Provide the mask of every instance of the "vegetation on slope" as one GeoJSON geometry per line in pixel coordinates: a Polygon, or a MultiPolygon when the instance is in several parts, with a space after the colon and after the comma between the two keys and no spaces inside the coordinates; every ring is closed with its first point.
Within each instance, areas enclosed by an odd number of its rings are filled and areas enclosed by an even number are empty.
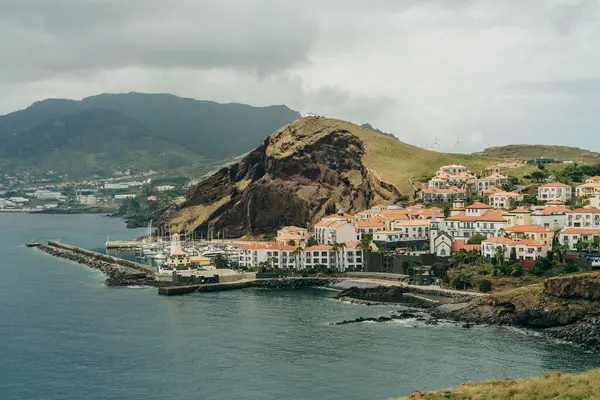
{"type": "Polygon", "coordinates": [[[517,380],[507,379],[491,381],[466,383],[457,388],[423,392],[414,392],[410,396],[397,400],[408,399],[435,400],[441,399],[464,400],[547,400],[569,400],[600,399],[600,370],[596,369],[581,374],[563,374],[559,372],[548,373],[543,377],[517,380]]]}
{"type": "Polygon", "coordinates": [[[600,153],[593,152],[575,147],[544,145],[505,145],[507,146],[490,147],[479,153],[473,153],[476,155],[498,158],[523,159],[543,158],[549,158],[561,161],[588,162],[597,162],[600,158],[600,153]]]}
{"type": "Polygon", "coordinates": [[[297,118],[300,114],[284,106],[254,107],[241,104],[226,104],[182,98],[166,94],[151,94],[130,93],[126,94],[104,94],[77,101],[61,99],[51,99],[38,102],[25,109],[0,117],[0,140],[4,144],[0,152],[0,172],[12,172],[20,170],[43,172],[50,170],[77,176],[109,171],[116,166],[120,167],[133,166],[138,170],[163,169],[189,165],[207,160],[218,160],[237,156],[253,148],[272,132],[297,118]]]}
{"type": "Polygon", "coordinates": [[[477,174],[483,170],[492,166],[501,160],[488,157],[464,154],[443,153],[428,150],[402,142],[396,139],[385,136],[373,130],[355,125],[349,122],[333,119],[319,118],[318,124],[323,126],[346,130],[356,135],[366,143],[366,154],[363,159],[366,166],[370,169],[381,179],[392,184],[402,192],[411,195],[414,189],[410,181],[416,182],[425,177],[432,176],[440,166],[450,164],[462,164],[477,174]]]}

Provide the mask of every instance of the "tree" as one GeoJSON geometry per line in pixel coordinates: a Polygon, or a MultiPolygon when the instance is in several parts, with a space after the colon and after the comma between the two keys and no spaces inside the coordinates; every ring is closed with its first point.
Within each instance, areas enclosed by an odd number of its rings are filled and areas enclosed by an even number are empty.
{"type": "Polygon", "coordinates": [[[225,269],[229,268],[230,264],[229,260],[226,256],[226,255],[218,253],[213,258],[213,263],[217,269],[225,269]]]}
{"type": "Polygon", "coordinates": [[[296,245],[296,244],[295,240],[291,239],[287,241],[287,245],[295,247],[296,245]]]}
{"type": "Polygon", "coordinates": [[[536,182],[541,182],[546,179],[548,175],[543,171],[539,170],[541,171],[535,171],[531,173],[531,179],[536,182]]]}
{"type": "Polygon", "coordinates": [[[516,247],[512,247],[510,253],[509,259],[512,264],[513,262],[513,264],[517,262],[517,260],[516,247]]]}
{"type": "Polygon", "coordinates": [[[487,293],[491,291],[492,289],[492,282],[486,279],[483,279],[478,282],[478,290],[483,293],[487,293]]]}
{"type": "Polygon", "coordinates": [[[443,208],[443,213],[445,218],[448,218],[451,214],[451,209],[449,205],[445,205],[443,208]]]}
{"type": "Polygon", "coordinates": [[[576,263],[572,260],[567,260],[567,261],[564,266],[564,269],[565,273],[574,273],[579,271],[579,268],[576,263]]]}
{"type": "Polygon", "coordinates": [[[487,236],[479,233],[476,233],[468,239],[467,244],[479,244],[486,239],[487,239],[487,236]]]}
{"type": "Polygon", "coordinates": [[[313,236],[312,236],[308,238],[306,245],[308,247],[314,246],[318,244],[318,243],[315,237],[313,236]]]}
{"type": "Polygon", "coordinates": [[[498,264],[502,264],[502,263],[504,260],[506,250],[506,246],[504,245],[498,245],[495,250],[495,254],[497,261],[498,264]]]}
{"type": "Polygon", "coordinates": [[[303,252],[303,248],[299,246],[299,247],[296,248],[291,254],[294,258],[295,269],[298,270],[299,268],[299,263],[298,261],[300,257],[299,257],[302,253],[303,252]]]}
{"type": "Polygon", "coordinates": [[[600,251],[600,236],[594,236],[592,242],[592,246],[594,250],[599,251],[600,251]]]}
{"type": "Polygon", "coordinates": [[[366,253],[370,251],[371,249],[371,245],[373,237],[373,235],[369,233],[363,235],[357,246],[361,251],[362,249],[363,257],[363,271],[366,271],[367,267],[367,262],[366,253]]]}
{"type": "Polygon", "coordinates": [[[383,248],[382,250],[381,248],[382,264],[381,272],[384,272],[384,265],[387,265],[389,261],[389,260],[393,254],[393,253],[390,249],[386,248],[383,248]]]}
{"type": "Polygon", "coordinates": [[[518,263],[514,263],[512,266],[511,270],[510,275],[514,277],[519,277],[524,275],[525,271],[525,270],[522,264],[518,263]]]}
{"type": "Polygon", "coordinates": [[[447,273],[449,269],[449,265],[440,263],[434,263],[431,268],[431,271],[432,275],[438,278],[442,278],[447,275],[447,273]]]}

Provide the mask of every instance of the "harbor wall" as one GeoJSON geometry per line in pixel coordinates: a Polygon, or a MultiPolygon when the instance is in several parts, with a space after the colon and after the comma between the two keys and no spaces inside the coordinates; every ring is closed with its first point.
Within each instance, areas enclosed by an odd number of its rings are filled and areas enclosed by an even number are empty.
{"type": "Polygon", "coordinates": [[[78,247],[61,243],[57,241],[49,241],[47,246],[62,249],[82,255],[95,258],[94,259],[117,265],[139,271],[152,274],[154,273],[152,267],[146,265],[100,253],[78,247]]]}

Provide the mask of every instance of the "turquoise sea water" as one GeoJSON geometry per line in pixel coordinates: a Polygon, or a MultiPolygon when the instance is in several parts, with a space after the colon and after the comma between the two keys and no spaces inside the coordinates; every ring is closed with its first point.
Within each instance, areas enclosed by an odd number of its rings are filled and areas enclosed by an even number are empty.
{"type": "Polygon", "coordinates": [[[167,298],[158,296],[155,289],[106,288],[100,273],[72,262],[56,259],[22,245],[34,237],[38,241],[59,238],[64,242],[101,250],[108,234],[113,239],[127,239],[144,233],[125,229],[122,221],[91,215],[0,215],[0,399],[103,399],[250,399],[263,400],[278,399],[386,399],[392,396],[405,395],[416,389],[439,388],[460,384],[468,380],[539,375],[550,369],[577,371],[600,365],[600,357],[569,345],[506,329],[482,327],[467,330],[451,325],[425,327],[414,321],[379,324],[356,324],[332,326],[327,323],[363,316],[386,315],[393,307],[368,307],[341,303],[329,298],[335,293],[325,290],[273,291],[255,289],[167,298]]]}

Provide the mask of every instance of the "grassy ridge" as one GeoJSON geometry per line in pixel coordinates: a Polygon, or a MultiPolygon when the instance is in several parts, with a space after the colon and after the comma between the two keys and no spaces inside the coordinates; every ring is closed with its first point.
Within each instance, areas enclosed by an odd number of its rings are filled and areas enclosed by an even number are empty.
{"type": "Polygon", "coordinates": [[[415,392],[410,396],[396,400],[409,399],[434,400],[442,399],[463,400],[505,400],[509,399],[516,400],[571,400],[600,399],[600,369],[595,369],[581,374],[562,374],[558,372],[547,373],[544,377],[516,380],[509,379],[490,381],[466,383],[457,388],[423,392],[415,392]]]}
{"type": "Polygon", "coordinates": [[[484,169],[492,166],[504,160],[484,156],[435,152],[411,145],[386,136],[374,131],[345,121],[323,118],[317,120],[306,118],[293,122],[301,129],[305,129],[309,132],[317,130],[325,126],[345,130],[360,137],[366,143],[366,154],[363,160],[366,166],[377,174],[382,180],[392,183],[403,193],[411,193],[413,189],[410,180],[417,181],[426,176],[432,176],[441,165],[452,164],[461,164],[478,174],[484,169]]]}
{"type": "Polygon", "coordinates": [[[478,155],[500,158],[522,159],[545,158],[550,158],[562,161],[570,160],[576,162],[596,162],[600,161],[600,153],[598,153],[576,147],[545,145],[509,145],[487,148],[482,152],[473,154],[478,155]]]}

